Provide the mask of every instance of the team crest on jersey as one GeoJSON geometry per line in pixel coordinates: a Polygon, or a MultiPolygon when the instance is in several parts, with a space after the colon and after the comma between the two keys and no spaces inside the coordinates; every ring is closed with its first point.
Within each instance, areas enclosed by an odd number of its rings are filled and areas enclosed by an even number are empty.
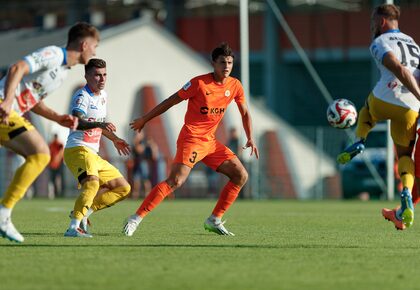
{"type": "Polygon", "coordinates": [[[184,85],[183,88],[184,91],[188,90],[191,86],[191,82],[190,81],[184,85]]]}
{"type": "Polygon", "coordinates": [[[104,105],[105,103],[105,98],[101,98],[101,104],[104,105]]]}
{"type": "Polygon", "coordinates": [[[224,95],[226,96],[224,97],[229,97],[230,95],[230,90],[226,90],[224,95]]]}

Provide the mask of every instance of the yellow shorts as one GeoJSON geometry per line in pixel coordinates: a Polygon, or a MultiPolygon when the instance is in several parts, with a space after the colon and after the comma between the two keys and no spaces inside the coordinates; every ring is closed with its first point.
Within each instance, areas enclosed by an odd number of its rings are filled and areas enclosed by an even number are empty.
{"type": "Polygon", "coordinates": [[[83,146],[77,146],[79,147],[66,148],[64,151],[64,161],[66,165],[72,173],[76,180],[80,183],[83,179],[89,175],[92,176],[97,176],[99,180],[101,186],[111,180],[122,177],[122,175],[117,168],[116,168],[107,161],[103,159],[98,155],[89,149],[83,146]]]}
{"type": "Polygon", "coordinates": [[[407,108],[385,102],[377,98],[372,93],[368,96],[367,105],[368,109],[373,121],[376,122],[390,119],[391,123],[391,135],[393,140],[395,144],[402,146],[407,147],[414,145],[416,135],[418,112],[412,110],[407,108]]]}
{"type": "Polygon", "coordinates": [[[26,131],[30,131],[35,129],[35,127],[25,118],[13,110],[12,110],[9,116],[9,123],[8,125],[2,124],[0,124],[0,144],[3,142],[8,141],[26,131]]]}

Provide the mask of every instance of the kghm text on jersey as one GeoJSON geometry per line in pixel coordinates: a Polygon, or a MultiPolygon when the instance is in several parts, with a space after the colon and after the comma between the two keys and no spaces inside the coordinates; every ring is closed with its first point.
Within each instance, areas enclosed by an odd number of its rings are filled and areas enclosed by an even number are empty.
{"type": "Polygon", "coordinates": [[[225,112],[226,108],[215,108],[201,107],[200,109],[200,113],[202,114],[219,115],[223,114],[225,112]]]}

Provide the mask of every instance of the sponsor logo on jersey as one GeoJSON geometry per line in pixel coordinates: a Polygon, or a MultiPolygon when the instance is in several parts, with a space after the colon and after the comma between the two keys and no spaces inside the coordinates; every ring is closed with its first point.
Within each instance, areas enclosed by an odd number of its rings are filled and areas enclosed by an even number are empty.
{"type": "Polygon", "coordinates": [[[186,83],[183,87],[184,92],[185,91],[189,89],[191,86],[191,82],[186,83]]]}
{"type": "Polygon", "coordinates": [[[200,113],[203,114],[215,115],[219,115],[224,114],[225,110],[225,108],[215,108],[201,107],[200,109],[200,113]]]}
{"type": "Polygon", "coordinates": [[[78,95],[75,101],[76,106],[77,105],[81,105],[83,101],[82,96],[82,94],[81,94],[79,95],[78,95]]]}
{"type": "Polygon", "coordinates": [[[396,87],[397,87],[398,83],[394,81],[390,82],[387,84],[387,86],[388,88],[392,90],[393,89],[396,87]]]}
{"type": "Polygon", "coordinates": [[[94,110],[98,110],[97,106],[96,106],[92,104],[90,104],[90,109],[94,110]]]}

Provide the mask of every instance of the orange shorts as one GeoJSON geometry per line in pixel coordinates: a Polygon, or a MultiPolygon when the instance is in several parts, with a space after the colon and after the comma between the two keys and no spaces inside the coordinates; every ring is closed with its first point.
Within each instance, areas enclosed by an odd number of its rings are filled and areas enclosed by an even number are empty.
{"type": "Polygon", "coordinates": [[[173,163],[181,163],[191,168],[200,161],[201,161],[213,170],[217,170],[217,169],[224,161],[232,159],[236,156],[230,149],[218,141],[214,140],[206,142],[201,141],[199,142],[190,142],[182,139],[177,141],[177,151],[173,163]]]}

